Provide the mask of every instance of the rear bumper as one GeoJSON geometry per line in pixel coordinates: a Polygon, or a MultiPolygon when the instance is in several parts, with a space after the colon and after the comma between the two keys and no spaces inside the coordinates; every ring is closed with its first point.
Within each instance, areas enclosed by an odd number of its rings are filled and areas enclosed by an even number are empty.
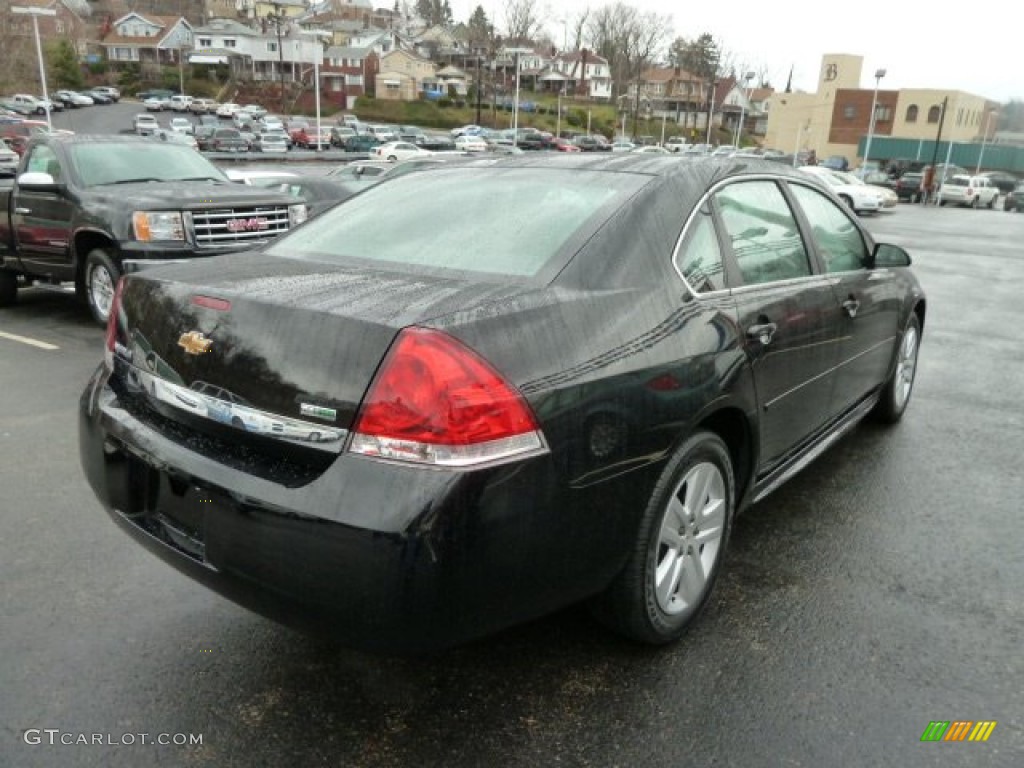
{"type": "Polygon", "coordinates": [[[416,653],[454,645],[542,615],[601,591],[624,561],[630,538],[622,528],[633,524],[625,517],[594,525],[594,512],[608,506],[606,486],[574,491],[557,487],[551,455],[468,473],[393,465],[343,453],[319,478],[301,487],[289,488],[245,473],[200,455],[137,420],[120,407],[102,366],[90,382],[80,401],[80,456],[87,480],[113,520],[136,541],[180,571],[231,600],[283,624],[330,636],[350,646],[377,652],[416,653]]]}

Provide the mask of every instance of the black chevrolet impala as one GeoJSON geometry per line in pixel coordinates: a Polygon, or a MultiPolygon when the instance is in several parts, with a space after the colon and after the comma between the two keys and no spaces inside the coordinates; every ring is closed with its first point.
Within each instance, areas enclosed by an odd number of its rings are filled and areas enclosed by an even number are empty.
{"type": "Polygon", "coordinates": [[[114,520],[144,546],[206,586],[262,614],[374,651],[413,652],[455,644],[584,600],[612,628],[642,642],[665,643],[680,636],[706,603],[718,573],[734,516],[791,477],[868,414],[887,422],[899,421],[910,399],[926,303],[904,249],[875,242],[845,206],[811,177],[762,161],[587,155],[502,160],[481,165],[453,164],[376,185],[256,252],[137,273],[122,279],[108,329],[105,358],[81,398],[81,460],[92,487],[114,520]]]}

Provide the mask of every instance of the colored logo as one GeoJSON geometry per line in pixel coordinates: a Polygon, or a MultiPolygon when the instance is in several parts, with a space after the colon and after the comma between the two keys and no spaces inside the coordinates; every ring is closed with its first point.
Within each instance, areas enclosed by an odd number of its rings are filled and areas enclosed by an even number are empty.
{"type": "Polygon", "coordinates": [[[265,217],[253,217],[245,219],[231,219],[226,222],[226,227],[229,232],[236,233],[251,231],[263,231],[269,229],[269,220],[265,217]]]}
{"type": "Polygon", "coordinates": [[[967,741],[984,742],[988,740],[997,724],[997,721],[931,721],[926,728],[920,740],[924,742],[951,741],[967,741]]]}
{"type": "Polygon", "coordinates": [[[180,335],[178,342],[178,346],[182,347],[187,354],[194,355],[202,354],[209,351],[212,344],[212,340],[205,337],[201,332],[195,331],[191,331],[180,335]]]}

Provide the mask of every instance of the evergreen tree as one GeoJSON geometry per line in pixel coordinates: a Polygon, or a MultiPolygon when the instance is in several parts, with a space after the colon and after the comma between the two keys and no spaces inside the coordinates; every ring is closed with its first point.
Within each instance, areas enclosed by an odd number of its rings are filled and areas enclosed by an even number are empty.
{"type": "Polygon", "coordinates": [[[49,47],[47,54],[47,69],[54,84],[59,88],[74,89],[81,88],[83,84],[83,78],[80,64],[77,53],[70,41],[66,39],[62,39],[49,47]]]}

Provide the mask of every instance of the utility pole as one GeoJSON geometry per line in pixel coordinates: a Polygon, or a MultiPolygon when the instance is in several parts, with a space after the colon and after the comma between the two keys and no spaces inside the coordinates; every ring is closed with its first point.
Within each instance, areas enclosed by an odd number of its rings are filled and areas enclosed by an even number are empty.
{"type": "Polygon", "coordinates": [[[476,125],[480,126],[481,122],[482,94],[481,63],[481,58],[478,53],[476,61],[476,125]]]}
{"type": "Polygon", "coordinates": [[[939,143],[941,139],[945,115],[948,103],[948,96],[943,99],[935,144],[933,150],[933,154],[931,164],[934,172],[936,166],[939,147],[939,143]]]}
{"type": "Polygon", "coordinates": [[[274,11],[267,13],[266,18],[267,22],[274,25],[276,33],[277,43],[277,48],[279,56],[279,71],[280,103],[280,112],[284,117],[286,104],[284,80],[284,69],[282,35],[282,28],[287,18],[283,12],[280,4],[274,1],[274,11]]]}

